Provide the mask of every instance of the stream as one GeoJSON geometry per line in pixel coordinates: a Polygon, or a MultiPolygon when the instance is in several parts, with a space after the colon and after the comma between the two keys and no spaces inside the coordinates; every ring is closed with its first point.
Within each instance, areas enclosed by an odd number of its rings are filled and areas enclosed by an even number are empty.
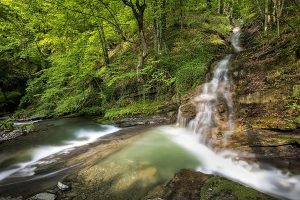
{"type": "MultiPolygon", "coordinates": [[[[107,125],[100,125],[91,121],[79,118],[75,118],[73,119],[48,120],[41,122],[35,122],[38,130],[37,132],[25,137],[21,140],[17,140],[1,148],[0,159],[0,182],[7,182],[7,179],[12,179],[22,177],[29,177],[34,175],[34,170],[36,169],[36,165],[45,163],[48,164],[55,161],[54,156],[52,160],[51,156],[60,153],[65,153],[77,147],[94,142],[99,138],[118,131],[119,129],[113,126],[107,125]]],[[[21,123],[25,125],[25,122],[21,123]]]]}
{"type": "MultiPolygon", "coordinates": [[[[219,175],[251,187],[278,198],[298,200],[300,196],[300,176],[287,173],[275,168],[264,169],[257,163],[239,159],[239,152],[234,152],[226,149],[216,152],[212,147],[215,141],[212,134],[216,121],[216,107],[220,97],[224,99],[228,108],[226,128],[223,139],[224,146],[226,146],[226,139],[232,135],[234,129],[233,106],[230,90],[230,82],[227,75],[228,68],[232,55],[228,55],[217,64],[211,81],[204,84],[203,91],[195,97],[194,102],[197,108],[197,116],[189,122],[182,116],[180,109],[177,126],[166,126],[154,127],[142,133],[140,137],[120,150],[99,161],[85,171],[87,175],[83,177],[89,181],[111,181],[105,192],[112,192],[116,190],[124,191],[137,183],[146,190],[134,192],[144,194],[151,188],[168,181],[181,169],[190,169],[199,171],[203,173],[219,175]],[[91,173],[99,170],[103,176],[98,178],[91,173]]],[[[0,190],[11,185],[10,192],[17,180],[22,180],[21,186],[26,184],[26,180],[36,177],[35,171],[38,165],[42,165],[47,168],[48,163],[55,162],[55,157],[60,154],[67,154],[74,149],[82,148],[87,144],[95,142],[103,137],[117,133],[119,128],[109,125],[101,125],[86,119],[76,118],[72,119],[64,119],[40,121],[34,124],[39,128],[39,132],[27,136],[1,147],[0,160],[0,190]]],[[[232,44],[236,53],[242,50],[239,44],[240,33],[238,28],[233,30],[232,44]]],[[[132,131],[128,128],[127,132],[132,131]]]]}

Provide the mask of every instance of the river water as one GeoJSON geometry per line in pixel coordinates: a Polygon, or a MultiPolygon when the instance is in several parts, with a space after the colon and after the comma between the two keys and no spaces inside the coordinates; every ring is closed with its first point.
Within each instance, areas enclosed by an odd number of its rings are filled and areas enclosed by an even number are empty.
{"type": "MultiPolygon", "coordinates": [[[[224,135],[225,138],[233,134],[233,106],[230,94],[230,83],[227,73],[231,57],[229,54],[216,66],[213,79],[204,85],[204,90],[194,100],[197,105],[197,117],[190,122],[180,116],[178,123],[188,127],[166,126],[153,128],[145,133],[140,138],[119,151],[111,155],[90,168],[98,170],[109,169],[103,172],[104,178],[118,177],[117,181],[106,192],[115,189],[123,190],[137,180],[146,188],[151,188],[158,184],[165,183],[180,169],[191,169],[200,171],[204,173],[220,175],[280,198],[298,200],[300,196],[300,176],[287,173],[275,168],[269,169],[261,168],[258,163],[250,162],[240,159],[237,152],[227,150],[215,151],[211,148],[210,136],[209,132],[213,127],[215,119],[216,105],[220,94],[225,99],[229,110],[228,115],[227,131],[224,135]]],[[[101,125],[86,119],[76,118],[70,119],[48,120],[34,123],[38,128],[38,132],[0,146],[0,190],[13,183],[16,179],[21,178],[26,185],[26,179],[32,179],[35,175],[35,170],[38,164],[46,165],[51,162],[55,162],[55,158],[58,154],[67,153],[74,149],[96,141],[100,138],[118,132],[118,128],[108,125],[101,125]]],[[[231,40],[236,53],[243,49],[239,46],[239,30],[235,29],[231,40]]],[[[136,191],[142,194],[146,191],[136,191]]],[[[92,177],[93,180],[100,177],[92,177]]],[[[14,195],[18,196],[17,191],[14,195]]]]}
{"type": "MultiPolygon", "coordinates": [[[[27,196],[35,193],[44,191],[50,186],[56,184],[61,177],[59,170],[51,168],[51,164],[56,162],[56,158],[63,154],[67,154],[76,149],[85,149],[84,145],[95,142],[105,136],[116,133],[121,129],[108,125],[101,125],[87,119],[81,118],[70,119],[60,119],[40,121],[35,123],[38,131],[13,141],[0,146],[0,198],[2,193],[6,196],[10,195],[15,196],[23,195],[27,196]],[[36,173],[41,165],[43,169],[43,174],[36,173]],[[54,177],[57,173],[58,178],[54,177]]],[[[171,179],[174,174],[181,169],[196,169],[200,162],[197,157],[187,150],[174,142],[158,128],[153,129],[141,132],[142,136],[138,140],[127,146],[120,151],[111,155],[105,160],[100,162],[100,166],[106,170],[110,177],[114,176],[121,173],[124,179],[124,183],[128,184],[137,173],[141,174],[137,177],[145,186],[145,191],[138,191],[142,195],[154,186],[166,182],[171,179]]],[[[125,133],[130,133],[131,129],[127,129],[125,133]]]]}
{"type": "Polygon", "coordinates": [[[29,177],[33,175],[37,164],[42,164],[43,162],[51,162],[50,157],[58,153],[66,153],[75,148],[95,141],[99,138],[118,131],[119,129],[113,126],[107,125],[100,125],[91,121],[79,118],[72,119],[47,120],[42,122],[35,122],[38,131],[26,137],[23,137],[8,144],[7,144],[1,148],[0,159],[0,183],[9,179],[28,176],[29,177]],[[47,161],[42,160],[47,158],[47,161]]]}

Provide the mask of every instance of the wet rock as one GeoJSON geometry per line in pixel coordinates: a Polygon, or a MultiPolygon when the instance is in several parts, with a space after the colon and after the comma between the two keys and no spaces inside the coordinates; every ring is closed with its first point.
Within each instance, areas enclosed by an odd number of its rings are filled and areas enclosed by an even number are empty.
{"type": "Polygon", "coordinates": [[[171,119],[166,116],[154,115],[156,116],[146,117],[147,118],[143,117],[127,118],[117,121],[116,120],[116,124],[120,127],[127,127],[138,126],[145,125],[162,124],[167,124],[171,123],[171,119]]]}
{"type": "Polygon", "coordinates": [[[182,200],[217,200],[223,200],[252,199],[256,200],[263,199],[268,200],[273,198],[269,196],[242,185],[218,176],[207,175],[202,173],[188,170],[181,170],[175,175],[171,181],[164,186],[161,186],[160,189],[155,188],[156,192],[151,191],[146,198],[147,200],[151,199],[182,200]]]}
{"type": "Polygon", "coordinates": [[[47,193],[40,193],[28,199],[29,200],[54,200],[56,199],[56,195],[55,194],[47,193]]]}
{"type": "Polygon", "coordinates": [[[183,117],[189,120],[193,119],[196,115],[196,109],[195,105],[191,102],[189,102],[185,104],[180,107],[180,111],[181,111],[183,117]]]}
{"type": "Polygon", "coordinates": [[[66,191],[70,189],[70,187],[69,186],[64,184],[60,182],[59,183],[58,181],[57,186],[61,191],[66,191]]]}
{"type": "Polygon", "coordinates": [[[24,134],[25,133],[21,130],[17,129],[15,130],[14,130],[10,132],[1,132],[0,135],[0,142],[10,140],[20,136],[24,134]]]}

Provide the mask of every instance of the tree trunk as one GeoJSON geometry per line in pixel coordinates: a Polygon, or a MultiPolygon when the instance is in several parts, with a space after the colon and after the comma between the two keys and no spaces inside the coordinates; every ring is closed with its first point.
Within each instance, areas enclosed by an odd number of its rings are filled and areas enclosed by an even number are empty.
{"type": "Polygon", "coordinates": [[[142,68],[144,65],[145,60],[148,54],[147,50],[147,46],[144,30],[142,27],[144,26],[142,25],[140,26],[143,26],[139,28],[139,32],[141,40],[142,50],[142,54],[140,55],[139,62],[137,68],[137,75],[139,72],[139,68],[142,68]]]}
{"type": "Polygon", "coordinates": [[[164,53],[167,52],[166,36],[167,30],[167,21],[166,16],[167,18],[166,13],[166,0],[162,0],[162,12],[163,10],[162,15],[160,20],[161,22],[161,44],[162,50],[164,53]]]}
{"type": "Polygon", "coordinates": [[[279,38],[280,36],[280,19],[278,17],[277,22],[277,34],[279,38]]]}
{"type": "Polygon", "coordinates": [[[223,0],[218,0],[218,12],[219,14],[223,14],[224,12],[224,4],[223,0]]]}
{"type": "Polygon", "coordinates": [[[102,48],[102,52],[105,64],[107,67],[110,63],[110,61],[108,51],[107,43],[105,34],[103,24],[103,22],[101,22],[100,26],[97,26],[98,32],[99,33],[100,43],[102,48]]]}
{"type": "Polygon", "coordinates": [[[133,0],[122,0],[125,5],[131,8],[138,25],[138,29],[140,37],[142,49],[142,53],[140,54],[139,61],[137,67],[137,77],[139,80],[139,68],[143,67],[144,65],[145,60],[148,54],[147,49],[147,45],[144,30],[144,13],[147,6],[146,3],[146,1],[144,0],[141,2],[138,0],[136,0],[135,5],[134,4],[132,1],[133,0]]]}
{"type": "Polygon", "coordinates": [[[267,14],[269,13],[269,0],[265,0],[265,4],[264,7],[265,5],[264,14],[264,19],[265,17],[264,22],[264,31],[267,32],[268,31],[269,17],[271,15],[267,14]]]}
{"type": "Polygon", "coordinates": [[[153,21],[154,33],[154,43],[155,55],[157,58],[160,54],[160,45],[161,47],[160,43],[161,39],[160,41],[160,27],[159,18],[156,12],[158,8],[157,0],[153,0],[154,13],[155,17],[153,21]]]}

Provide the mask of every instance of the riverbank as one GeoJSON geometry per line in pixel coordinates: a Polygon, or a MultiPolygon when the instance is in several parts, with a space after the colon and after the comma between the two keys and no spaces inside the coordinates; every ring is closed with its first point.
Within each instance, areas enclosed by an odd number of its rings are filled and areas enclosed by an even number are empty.
{"type": "Polygon", "coordinates": [[[113,153],[120,150],[140,137],[143,132],[151,127],[151,126],[146,127],[142,126],[136,127],[123,129],[113,134],[104,137],[100,139],[93,143],[75,149],[66,154],[60,154],[55,157],[55,162],[47,163],[47,158],[43,163],[39,165],[35,171],[35,177],[27,179],[27,177],[14,180],[15,181],[8,184],[4,183],[0,185],[0,189],[1,197],[14,196],[23,196],[24,198],[32,196],[34,194],[45,191],[52,187],[52,186],[56,187],[57,182],[63,178],[67,174],[74,173],[78,170],[91,165],[98,160],[102,160],[113,153]]]}

